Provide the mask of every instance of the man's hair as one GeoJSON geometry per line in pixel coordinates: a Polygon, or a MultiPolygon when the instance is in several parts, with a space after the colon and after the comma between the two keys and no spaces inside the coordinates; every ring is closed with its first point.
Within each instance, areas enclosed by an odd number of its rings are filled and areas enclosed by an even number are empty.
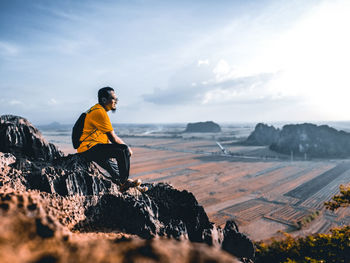
{"type": "Polygon", "coordinates": [[[102,98],[106,98],[107,100],[111,97],[110,92],[113,91],[114,91],[114,89],[110,87],[105,87],[101,88],[98,92],[98,100],[99,104],[103,105],[102,98]]]}

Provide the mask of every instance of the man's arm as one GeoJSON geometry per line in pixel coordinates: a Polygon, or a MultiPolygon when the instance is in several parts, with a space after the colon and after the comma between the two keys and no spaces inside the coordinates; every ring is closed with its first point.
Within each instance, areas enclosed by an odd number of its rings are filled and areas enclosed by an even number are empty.
{"type": "MultiPolygon", "coordinates": [[[[126,146],[126,143],[119,137],[115,134],[114,130],[111,131],[106,133],[111,143],[121,144],[125,144],[126,146]]],[[[133,153],[130,147],[128,147],[130,154],[131,156],[133,153]]]]}

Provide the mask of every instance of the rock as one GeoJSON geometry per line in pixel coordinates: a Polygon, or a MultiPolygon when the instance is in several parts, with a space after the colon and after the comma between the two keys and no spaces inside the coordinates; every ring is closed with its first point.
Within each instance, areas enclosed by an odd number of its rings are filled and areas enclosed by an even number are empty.
{"type": "Polygon", "coordinates": [[[4,233],[9,226],[15,226],[19,236],[21,231],[25,231],[30,235],[26,236],[22,236],[26,242],[33,238],[45,239],[54,237],[55,235],[62,236],[65,232],[64,228],[55,218],[48,215],[41,205],[41,204],[34,201],[31,194],[27,193],[18,193],[14,192],[10,193],[0,193],[0,209],[1,227],[3,228],[0,232],[4,233]]]}
{"type": "MultiPolygon", "coordinates": [[[[43,199],[38,192],[18,193],[0,193],[0,241],[0,252],[1,262],[73,262],[160,262],[176,262],[180,263],[201,262],[219,262],[236,263],[240,261],[228,253],[203,244],[165,239],[142,240],[136,237],[119,233],[110,234],[98,233],[83,233],[71,232],[57,221],[55,217],[48,214],[48,207],[43,205],[43,199]]],[[[54,199],[55,195],[47,194],[45,199],[54,199]]],[[[58,205],[56,209],[62,211],[64,207],[58,205]]]]}
{"type": "Polygon", "coordinates": [[[211,121],[206,121],[208,122],[203,122],[191,123],[187,124],[187,126],[184,132],[196,132],[203,133],[210,132],[214,133],[221,132],[221,127],[217,124],[211,121]]]}
{"type": "Polygon", "coordinates": [[[17,157],[22,157],[30,159],[39,159],[47,161],[51,161],[56,158],[63,156],[63,153],[58,150],[55,145],[49,143],[43,138],[41,134],[30,122],[23,118],[18,116],[8,115],[2,115],[0,118],[0,152],[11,153],[17,157]]]}
{"type": "Polygon", "coordinates": [[[259,146],[270,145],[278,140],[279,136],[280,130],[266,124],[260,123],[258,123],[255,128],[254,130],[249,136],[246,141],[243,142],[243,144],[248,145],[255,145],[259,146]]]}
{"type": "Polygon", "coordinates": [[[28,160],[19,159],[14,166],[16,168],[22,170],[25,177],[25,184],[28,189],[35,189],[49,193],[56,193],[63,196],[78,194],[81,195],[98,195],[115,192],[117,191],[117,187],[104,177],[103,174],[93,163],[89,163],[77,154],[59,158],[50,163],[34,162],[28,163],[28,160]]]}
{"type": "MultiPolygon", "coordinates": [[[[250,250],[252,245],[250,241],[242,234],[238,235],[238,228],[234,231],[228,227],[223,230],[210,222],[202,206],[199,205],[193,194],[186,191],[180,191],[167,184],[147,184],[150,190],[145,193],[141,193],[135,189],[130,189],[124,193],[119,192],[117,187],[108,180],[93,163],[88,163],[78,154],[63,156],[57,151],[55,155],[52,150],[57,148],[53,145],[47,144],[35,128],[28,122],[21,118],[14,117],[17,121],[7,121],[6,131],[11,131],[0,134],[7,139],[8,148],[14,155],[0,153],[0,192],[16,191],[23,193],[29,193],[37,199],[49,216],[56,219],[65,227],[81,233],[88,232],[102,232],[113,233],[118,231],[148,239],[164,237],[207,244],[218,248],[222,247],[230,253],[248,259],[252,254],[250,250]],[[38,148],[39,142],[46,149],[44,150],[38,148]],[[241,248],[247,246],[246,252],[241,248]],[[35,143],[30,143],[35,140],[40,140],[35,143]]],[[[37,233],[41,238],[51,238],[55,236],[53,229],[42,218],[34,222],[37,233]]]]}
{"type": "Polygon", "coordinates": [[[215,243],[220,245],[223,238],[223,233],[214,226],[209,220],[202,206],[200,206],[194,196],[190,193],[186,191],[179,191],[167,184],[161,183],[147,186],[151,189],[145,194],[136,196],[130,194],[108,195],[102,196],[96,206],[90,207],[86,212],[87,222],[80,222],[78,228],[87,224],[91,226],[95,226],[97,231],[103,228],[116,229],[124,229],[127,233],[136,234],[144,238],[151,238],[157,236],[162,236],[171,237],[179,240],[184,239],[188,239],[194,242],[205,242],[211,245],[215,243]],[[213,230],[217,235],[213,236],[213,230]]]}
{"type": "Polygon", "coordinates": [[[305,124],[289,125],[285,125],[283,128],[277,141],[270,145],[270,149],[281,153],[288,154],[292,153],[297,156],[304,156],[305,153],[309,157],[335,158],[342,157],[346,157],[350,156],[350,134],[343,131],[339,131],[326,125],[317,126],[317,125],[309,123],[303,123],[305,124]]]}
{"type": "Polygon", "coordinates": [[[0,167],[9,166],[11,164],[15,163],[16,161],[16,157],[9,153],[4,153],[0,152],[0,167]]]}
{"type": "Polygon", "coordinates": [[[233,220],[229,220],[228,222],[227,220],[224,230],[224,238],[222,246],[222,249],[232,254],[237,256],[238,258],[253,259],[255,256],[255,248],[252,242],[243,234],[238,231],[238,227],[237,226],[233,220]]]}

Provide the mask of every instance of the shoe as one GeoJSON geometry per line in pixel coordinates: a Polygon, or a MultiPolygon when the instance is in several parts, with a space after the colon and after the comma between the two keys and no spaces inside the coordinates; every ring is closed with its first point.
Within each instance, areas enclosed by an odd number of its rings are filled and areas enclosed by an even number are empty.
{"type": "Polygon", "coordinates": [[[137,187],[141,185],[142,181],[139,179],[134,180],[130,179],[127,180],[130,182],[130,186],[133,187],[137,187]]]}
{"type": "Polygon", "coordinates": [[[142,193],[146,192],[150,189],[146,186],[137,186],[136,189],[140,191],[142,193]]]}
{"type": "Polygon", "coordinates": [[[125,182],[126,183],[120,185],[120,191],[123,192],[127,190],[132,187],[139,187],[141,184],[142,183],[140,179],[135,180],[129,179],[125,182]]]}

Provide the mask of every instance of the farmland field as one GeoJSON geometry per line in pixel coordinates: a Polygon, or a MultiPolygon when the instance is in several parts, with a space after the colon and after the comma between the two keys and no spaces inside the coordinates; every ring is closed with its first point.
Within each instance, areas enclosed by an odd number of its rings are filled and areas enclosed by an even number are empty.
{"type": "MultiPolygon", "coordinates": [[[[179,139],[143,138],[141,145],[129,138],[129,143],[133,146],[134,152],[132,159],[131,177],[140,178],[146,182],[167,182],[179,189],[193,192],[200,204],[203,205],[211,220],[222,227],[228,219],[233,218],[238,224],[241,230],[255,240],[265,239],[277,235],[279,230],[286,231],[296,235],[329,231],[332,227],[350,224],[350,209],[341,209],[335,213],[325,210],[323,203],[339,192],[339,185],[350,181],[350,160],[299,160],[295,161],[275,159],[257,158],[244,158],[245,155],[235,157],[221,156],[215,141],[183,141],[179,139]],[[299,221],[315,213],[318,210],[319,216],[299,230],[295,227],[299,221]]],[[[234,147],[230,151],[234,148],[241,153],[251,150],[255,151],[256,147],[234,147]]]]}

